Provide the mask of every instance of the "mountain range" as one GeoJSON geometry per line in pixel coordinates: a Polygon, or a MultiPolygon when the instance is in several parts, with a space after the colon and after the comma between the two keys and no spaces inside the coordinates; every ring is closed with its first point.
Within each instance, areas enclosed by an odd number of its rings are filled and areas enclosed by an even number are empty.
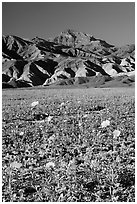
{"type": "Polygon", "coordinates": [[[129,86],[134,85],[135,79],[135,45],[133,44],[118,47],[110,44],[103,40],[96,38],[92,35],[80,32],[70,29],[62,32],[57,36],[46,40],[38,37],[31,39],[26,39],[16,36],[7,35],[7,36],[2,35],[2,87],[5,88],[29,87],[40,86],[75,86],[98,87],[121,86],[129,86]]]}

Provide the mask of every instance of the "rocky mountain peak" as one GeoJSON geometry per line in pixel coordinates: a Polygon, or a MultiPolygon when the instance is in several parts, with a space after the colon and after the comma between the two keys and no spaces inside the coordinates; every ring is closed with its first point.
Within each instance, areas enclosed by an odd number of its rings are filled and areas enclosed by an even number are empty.
{"type": "Polygon", "coordinates": [[[73,29],[68,29],[62,32],[56,37],[52,40],[56,43],[57,43],[69,46],[75,47],[79,47],[79,46],[88,44],[92,41],[96,40],[92,35],[80,32],[73,29]]]}

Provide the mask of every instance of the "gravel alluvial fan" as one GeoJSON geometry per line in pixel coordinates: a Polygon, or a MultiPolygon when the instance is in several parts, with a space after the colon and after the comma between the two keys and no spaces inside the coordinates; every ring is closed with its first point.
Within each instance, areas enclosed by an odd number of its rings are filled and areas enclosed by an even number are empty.
{"type": "Polygon", "coordinates": [[[93,35],[87,34],[70,29],[68,29],[56,37],[52,38],[46,40],[38,37],[36,37],[30,40],[25,39],[15,36],[2,36],[2,73],[3,75],[2,80],[3,84],[3,88],[10,87],[30,87],[34,86],[67,85],[72,85],[76,86],[75,82],[77,78],[84,78],[88,77],[88,83],[85,81],[79,84],[77,79],[77,86],[83,84],[87,86],[99,87],[102,86],[113,86],[117,84],[120,86],[128,86],[134,85],[134,81],[130,80],[131,76],[134,78],[135,64],[135,46],[134,44],[117,47],[108,43],[104,40],[95,38],[93,35]],[[98,84],[97,80],[95,84],[95,78],[97,75],[103,82],[98,84]],[[129,83],[124,83],[122,81],[125,77],[129,79],[129,83]],[[105,76],[110,76],[109,80],[102,80],[105,76]],[[122,79],[121,81],[117,80],[117,77],[122,75],[122,79]],[[72,82],[68,84],[68,80],[72,82]]]}

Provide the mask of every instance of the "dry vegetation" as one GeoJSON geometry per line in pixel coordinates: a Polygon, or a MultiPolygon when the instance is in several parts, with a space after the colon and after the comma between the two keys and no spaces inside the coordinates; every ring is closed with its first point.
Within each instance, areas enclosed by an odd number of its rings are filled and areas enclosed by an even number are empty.
{"type": "Polygon", "coordinates": [[[88,201],[93,202],[98,201],[115,201],[135,202],[135,126],[134,122],[135,116],[135,100],[133,88],[119,88],[95,89],[91,88],[89,89],[64,89],[58,90],[52,89],[48,90],[44,89],[26,90],[3,90],[2,141],[3,146],[2,151],[3,183],[2,187],[3,193],[3,201],[38,202],[55,202],[63,201],[65,202],[88,201]]]}

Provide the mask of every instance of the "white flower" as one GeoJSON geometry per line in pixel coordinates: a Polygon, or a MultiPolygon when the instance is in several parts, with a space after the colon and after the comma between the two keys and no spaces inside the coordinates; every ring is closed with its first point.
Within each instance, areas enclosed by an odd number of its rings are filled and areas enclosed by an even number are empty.
{"type": "Polygon", "coordinates": [[[50,143],[54,142],[55,138],[55,135],[50,136],[48,139],[49,144],[50,143]]]}
{"type": "Polygon", "coordinates": [[[91,168],[97,167],[99,165],[97,161],[95,160],[91,160],[90,165],[91,168]]]}
{"type": "Polygon", "coordinates": [[[65,119],[64,118],[64,122],[67,122],[69,120],[65,119]]]}
{"type": "Polygon", "coordinates": [[[109,126],[110,125],[110,121],[109,120],[105,120],[107,121],[103,121],[101,124],[102,129],[103,128],[109,126]]]}
{"type": "MultiPolygon", "coordinates": [[[[44,120],[39,120],[38,123],[44,123],[46,121],[44,120]]],[[[40,126],[39,125],[39,127],[40,127],[40,126]]]]}
{"type": "Polygon", "coordinates": [[[75,158],[73,158],[69,163],[67,167],[67,173],[70,174],[71,174],[71,172],[76,170],[75,158]]]}
{"type": "Polygon", "coordinates": [[[22,164],[15,161],[16,162],[12,162],[10,165],[10,167],[15,168],[19,168],[23,165],[22,164]]]}
{"type": "Polygon", "coordinates": [[[24,132],[20,132],[19,135],[22,136],[24,135],[24,132]]]}
{"type": "Polygon", "coordinates": [[[84,118],[88,117],[88,114],[86,114],[82,117],[84,118]]]}
{"type": "Polygon", "coordinates": [[[82,122],[81,123],[80,120],[78,124],[80,128],[82,126],[82,122]]]}
{"type": "Polygon", "coordinates": [[[113,133],[114,138],[118,137],[119,136],[121,132],[118,130],[114,130],[113,133]]]}
{"type": "Polygon", "coordinates": [[[39,103],[39,101],[35,101],[31,103],[32,108],[33,107],[36,107],[39,103]]]}
{"type": "Polygon", "coordinates": [[[67,166],[66,162],[61,161],[60,166],[62,167],[66,167],[67,166]]]}
{"type": "Polygon", "coordinates": [[[65,103],[63,102],[58,106],[61,107],[65,105],[65,103]]]}
{"type": "Polygon", "coordinates": [[[95,129],[94,130],[93,128],[92,133],[95,133],[95,129]]]}
{"type": "Polygon", "coordinates": [[[39,127],[42,131],[43,126],[41,125],[39,125],[39,127]]]}
{"type": "Polygon", "coordinates": [[[50,167],[54,168],[55,166],[54,162],[49,162],[46,164],[46,168],[50,168],[50,167]]]}
{"type": "Polygon", "coordinates": [[[45,152],[45,151],[41,149],[39,152],[40,157],[41,156],[44,156],[45,152]]]}
{"type": "Polygon", "coordinates": [[[116,158],[116,162],[120,162],[121,160],[120,156],[118,155],[116,158]]]}
{"type": "Polygon", "coordinates": [[[47,119],[48,123],[49,122],[52,120],[53,116],[49,116],[47,119]]]}

